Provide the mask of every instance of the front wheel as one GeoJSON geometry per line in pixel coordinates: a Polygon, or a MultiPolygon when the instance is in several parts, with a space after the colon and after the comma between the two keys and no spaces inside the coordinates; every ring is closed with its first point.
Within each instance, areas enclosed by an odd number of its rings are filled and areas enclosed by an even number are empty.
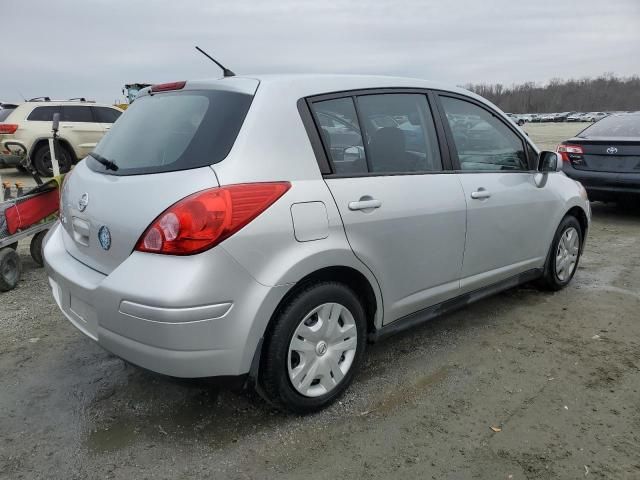
{"type": "Polygon", "coordinates": [[[265,341],[265,352],[259,380],[267,400],[292,412],[307,413],[319,410],[334,402],[347,388],[355,375],[364,353],[366,342],[366,320],[364,308],[358,296],[347,286],[336,282],[324,282],[311,285],[300,291],[288,301],[277,316],[270,334],[265,341]]]}
{"type": "Polygon", "coordinates": [[[562,221],[559,226],[554,237],[545,268],[544,274],[541,280],[541,286],[547,289],[555,291],[562,289],[571,281],[577,269],[582,248],[583,234],[580,224],[576,218],[572,216],[566,216],[562,221]]]}

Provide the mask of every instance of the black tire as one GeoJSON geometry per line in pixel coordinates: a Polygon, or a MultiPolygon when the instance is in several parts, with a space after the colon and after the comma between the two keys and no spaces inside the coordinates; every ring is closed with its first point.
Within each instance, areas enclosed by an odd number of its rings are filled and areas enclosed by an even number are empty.
{"type": "Polygon", "coordinates": [[[517,124],[520,126],[524,126],[525,122],[524,120],[518,120],[517,124]]]}
{"type": "Polygon", "coordinates": [[[42,267],[44,266],[43,251],[43,240],[49,230],[45,230],[35,234],[32,238],[30,244],[30,252],[31,256],[38,266],[42,267]]]}
{"type": "Polygon", "coordinates": [[[550,249],[542,278],[538,282],[539,286],[544,289],[553,291],[557,291],[562,289],[568,285],[577,271],[582,250],[583,239],[584,233],[578,220],[573,215],[566,215],[560,223],[556,232],[550,249]],[[556,256],[562,236],[572,227],[578,232],[578,251],[576,260],[572,272],[565,278],[559,278],[556,266],[556,256]]]}
{"type": "Polygon", "coordinates": [[[21,263],[19,255],[13,249],[7,248],[0,249],[0,291],[4,292],[14,289],[19,281],[21,273],[21,263]]]}
{"type": "MultiPolygon", "coordinates": [[[[33,159],[33,165],[38,174],[42,177],[52,177],[53,173],[51,161],[51,157],[48,142],[39,147],[35,153],[33,159]]],[[[61,173],[65,173],[69,171],[73,162],[72,161],[72,157],[67,147],[60,143],[55,146],[56,155],[61,173]]]]}
{"type": "Polygon", "coordinates": [[[272,404],[295,413],[309,413],[323,409],[341,396],[352,381],[358,369],[365,351],[367,330],[365,310],[359,297],[348,286],[331,280],[306,286],[295,294],[277,312],[272,326],[265,339],[259,377],[260,393],[272,404]],[[290,381],[288,368],[289,356],[289,345],[296,330],[304,318],[315,308],[326,303],[338,303],[348,309],[352,316],[356,327],[357,337],[356,349],[351,366],[339,383],[325,394],[313,397],[303,395],[296,390],[290,381]]]}

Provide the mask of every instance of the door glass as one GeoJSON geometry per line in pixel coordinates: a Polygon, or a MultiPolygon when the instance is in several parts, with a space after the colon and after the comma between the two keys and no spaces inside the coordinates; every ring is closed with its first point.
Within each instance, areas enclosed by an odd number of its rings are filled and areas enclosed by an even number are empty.
{"type": "Polygon", "coordinates": [[[515,133],[500,120],[486,110],[469,102],[450,97],[441,96],[440,99],[452,132],[461,170],[478,170],[501,171],[515,170],[520,171],[528,169],[523,143],[515,133]]]}
{"type": "Polygon", "coordinates": [[[367,142],[367,150],[371,172],[395,172],[399,173],[433,171],[443,170],[433,119],[425,95],[417,94],[383,94],[361,96],[356,99],[367,142]]]}
{"type": "Polygon", "coordinates": [[[94,122],[91,110],[91,108],[87,106],[63,106],[62,113],[60,121],[65,122],[79,122],[90,123],[94,122]]]}
{"type": "Polygon", "coordinates": [[[112,108],[102,107],[92,107],[95,116],[98,123],[114,123],[118,118],[121,114],[121,112],[112,108]]]}
{"type": "Polygon", "coordinates": [[[312,110],[320,130],[325,149],[329,154],[335,173],[342,174],[360,174],[368,172],[366,158],[355,108],[352,99],[352,97],[316,102],[312,106],[312,110]]]}

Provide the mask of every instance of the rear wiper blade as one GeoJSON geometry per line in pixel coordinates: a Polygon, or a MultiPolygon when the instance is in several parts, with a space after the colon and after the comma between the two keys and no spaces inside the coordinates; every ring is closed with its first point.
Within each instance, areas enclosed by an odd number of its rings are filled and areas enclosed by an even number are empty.
{"type": "Polygon", "coordinates": [[[88,155],[95,159],[97,161],[104,166],[105,166],[106,169],[110,170],[117,171],[119,167],[116,164],[116,163],[94,152],[90,152],[88,155]]]}

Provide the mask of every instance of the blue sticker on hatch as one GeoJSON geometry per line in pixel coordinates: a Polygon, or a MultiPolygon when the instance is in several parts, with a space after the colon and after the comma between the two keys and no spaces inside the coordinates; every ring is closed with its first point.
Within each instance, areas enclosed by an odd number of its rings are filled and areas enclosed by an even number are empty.
{"type": "Polygon", "coordinates": [[[101,246],[104,250],[109,250],[111,245],[111,235],[109,229],[105,226],[101,226],[98,232],[98,239],[101,246]]]}

